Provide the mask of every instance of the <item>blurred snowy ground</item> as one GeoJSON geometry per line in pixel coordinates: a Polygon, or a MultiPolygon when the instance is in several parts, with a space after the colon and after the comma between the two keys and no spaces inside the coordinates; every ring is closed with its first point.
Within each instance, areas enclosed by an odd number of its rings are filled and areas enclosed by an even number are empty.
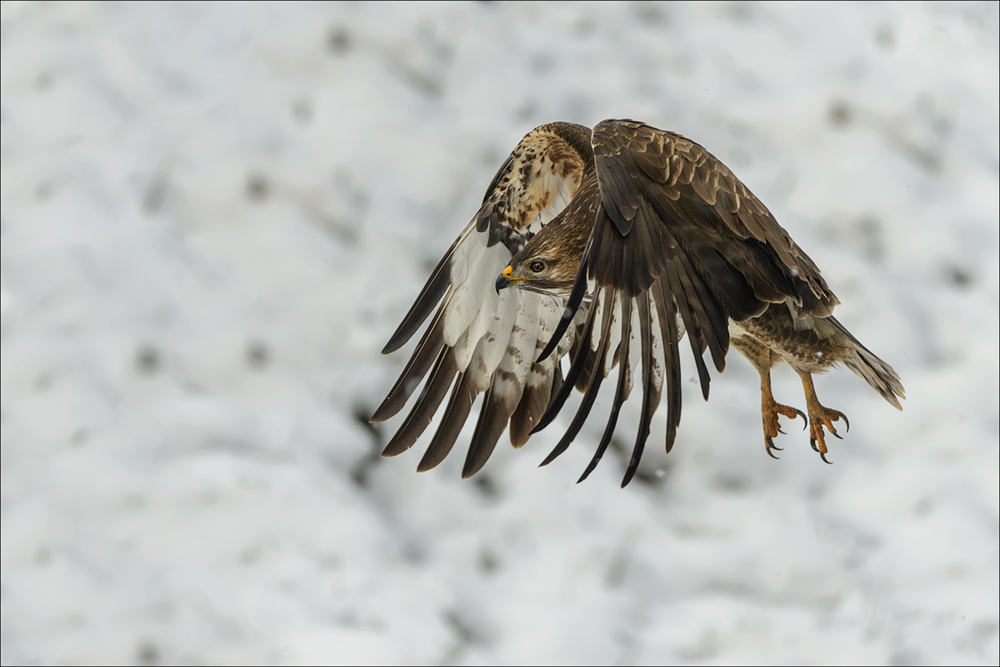
{"type": "MultiPolygon", "coordinates": [[[[998,200],[998,12],[996,4],[880,5],[539,5],[486,3],[437,5],[9,4],[2,9],[2,648],[2,663],[402,662],[411,663],[998,663],[998,310],[998,200]],[[782,461],[769,460],[762,444],[757,376],[738,355],[714,382],[708,405],[690,385],[677,446],[669,457],[662,452],[662,410],[638,481],[621,491],[622,460],[609,455],[587,483],[576,486],[602,419],[555,465],[535,468],[560,432],[559,422],[519,452],[501,446],[475,480],[458,479],[465,448],[432,473],[413,473],[423,445],[392,461],[375,455],[399,420],[372,428],[365,422],[401,369],[412,346],[387,358],[378,354],[433,266],[473,213],[496,167],[528,129],[555,119],[591,124],[608,117],[632,117],[694,137],[732,167],[818,263],[843,303],[837,316],[901,373],[909,397],[899,414],[847,370],[818,380],[823,402],[849,413],[853,429],[824,466],[795,426],[781,439],[782,461]]],[[[775,376],[778,399],[803,407],[798,379],[785,370],[775,376]]],[[[623,443],[632,441],[639,405],[629,404],[618,429],[623,443]]]]}

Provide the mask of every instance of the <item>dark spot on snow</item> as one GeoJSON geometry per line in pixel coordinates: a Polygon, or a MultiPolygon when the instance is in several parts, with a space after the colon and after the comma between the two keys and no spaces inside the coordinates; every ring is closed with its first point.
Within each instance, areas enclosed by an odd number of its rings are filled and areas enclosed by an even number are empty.
{"type": "Polygon", "coordinates": [[[496,571],[498,567],[498,559],[495,551],[491,547],[485,546],[480,549],[478,554],[477,563],[479,570],[485,574],[490,574],[496,571]]]}
{"type": "Polygon", "coordinates": [[[874,38],[877,46],[886,51],[891,50],[895,45],[895,34],[891,27],[887,25],[882,25],[876,32],[874,38]]]}
{"type": "Polygon", "coordinates": [[[350,472],[350,476],[353,483],[360,488],[364,489],[368,487],[370,471],[377,464],[380,459],[378,451],[374,449],[370,448],[368,452],[362,457],[358,461],[352,468],[350,472]]]}
{"type": "Polygon", "coordinates": [[[143,211],[148,214],[154,213],[161,208],[166,198],[168,187],[167,179],[161,174],[156,174],[150,183],[143,198],[142,207],[143,211]]]}
{"type": "Polygon", "coordinates": [[[475,631],[471,626],[471,624],[466,622],[456,610],[446,610],[443,615],[447,624],[455,633],[459,642],[463,645],[473,643],[478,639],[475,631]]]}
{"type": "Polygon", "coordinates": [[[248,367],[255,369],[261,369],[268,365],[270,358],[270,351],[266,344],[257,340],[252,340],[246,345],[245,358],[248,367]]]}
{"type": "Polygon", "coordinates": [[[907,647],[897,648],[889,657],[887,665],[908,665],[919,664],[928,662],[927,657],[922,654],[919,650],[907,647]]]}
{"type": "Polygon", "coordinates": [[[369,420],[374,411],[367,406],[359,406],[355,408],[353,416],[358,427],[363,429],[371,435],[372,440],[367,452],[360,456],[350,472],[351,479],[359,488],[367,488],[371,470],[381,461],[381,452],[384,446],[380,432],[369,420]]]}
{"type": "Polygon", "coordinates": [[[136,660],[139,665],[152,665],[159,664],[160,660],[160,651],[156,644],[147,639],[140,640],[136,648],[136,660]]]}
{"type": "Polygon", "coordinates": [[[669,19],[661,3],[645,2],[635,4],[635,14],[640,20],[644,27],[648,27],[667,23],[669,19]]]}
{"type": "Polygon", "coordinates": [[[544,52],[543,53],[535,54],[530,60],[529,64],[534,74],[545,75],[552,71],[555,66],[555,61],[553,57],[550,53],[544,52]]]}
{"type": "Polygon", "coordinates": [[[857,220],[854,226],[864,254],[870,259],[877,262],[883,259],[885,254],[886,249],[881,226],[877,220],[872,218],[862,218],[857,220]]]}
{"type": "Polygon", "coordinates": [[[746,490],[748,486],[747,480],[745,477],[735,474],[722,473],[715,476],[713,482],[715,487],[723,492],[732,493],[740,493],[746,490]]]}
{"type": "Polygon", "coordinates": [[[652,470],[646,470],[640,467],[635,476],[635,479],[650,486],[659,486],[664,484],[670,476],[674,468],[673,463],[668,459],[652,470]]]}
{"type": "Polygon", "coordinates": [[[260,560],[260,549],[256,547],[249,547],[242,551],[239,558],[240,562],[243,566],[249,566],[254,564],[260,560]]]}
{"type": "Polygon", "coordinates": [[[83,428],[78,428],[72,433],[71,438],[71,443],[75,446],[80,446],[86,443],[89,436],[87,429],[83,428]]]}
{"type": "Polygon", "coordinates": [[[37,391],[44,392],[50,388],[53,382],[53,379],[50,373],[43,372],[36,378],[35,385],[37,391]]]}
{"type": "Polygon", "coordinates": [[[423,547],[416,542],[408,541],[403,547],[401,553],[403,560],[408,563],[416,565],[425,562],[426,553],[423,547]]]}
{"type": "Polygon", "coordinates": [[[54,75],[50,72],[46,71],[39,74],[36,79],[36,88],[40,91],[45,91],[49,89],[54,81],[54,75]]]}
{"type": "Polygon", "coordinates": [[[940,137],[947,137],[952,134],[953,126],[953,122],[951,118],[947,116],[942,115],[933,119],[932,124],[933,131],[940,137]]]}
{"type": "Polygon", "coordinates": [[[951,266],[947,268],[947,278],[952,285],[958,288],[963,288],[968,286],[972,281],[972,275],[963,268],[955,266],[951,266]]]}
{"type": "Polygon", "coordinates": [[[141,206],[143,212],[147,214],[152,214],[160,209],[165,199],[166,193],[166,187],[164,182],[160,179],[155,179],[147,189],[143,198],[141,206]]]}
{"type": "Polygon", "coordinates": [[[456,610],[445,610],[442,614],[444,622],[452,631],[455,636],[454,641],[441,658],[437,661],[441,664],[458,664],[470,644],[476,643],[479,639],[472,623],[464,619],[456,610]]]}
{"type": "Polygon", "coordinates": [[[359,426],[370,433],[376,445],[381,446],[382,442],[381,435],[374,425],[369,420],[374,411],[370,406],[357,406],[354,411],[354,419],[359,426]]]}
{"type": "Polygon", "coordinates": [[[352,43],[351,35],[347,29],[339,26],[330,29],[327,36],[327,48],[333,53],[338,55],[346,53],[350,50],[352,43]]]}
{"type": "Polygon", "coordinates": [[[661,475],[656,474],[656,471],[651,472],[639,467],[633,477],[633,481],[650,486],[658,486],[664,481],[661,475]]]}
{"type": "Polygon", "coordinates": [[[922,167],[929,171],[935,171],[939,170],[941,161],[939,156],[930,149],[926,148],[904,138],[900,138],[896,143],[904,155],[922,167]]]}
{"type": "Polygon", "coordinates": [[[927,497],[923,497],[917,502],[914,508],[914,514],[919,517],[923,517],[929,514],[933,508],[933,500],[927,497]]]}
{"type": "Polygon", "coordinates": [[[474,484],[477,490],[485,497],[491,499],[499,497],[500,491],[498,486],[490,475],[480,472],[472,478],[474,484]]]}
{"type": "Polygon", "coordinates": [[[342,558],[336,553],[322,553],[316,557],[316,565],[320,570],[329,571],[336,570],[342,566],[342,558]]]}
{"type": "Polygon", "coordinates": [[[746,21],[752,21],[755,17],[755,12],[753,7],[749,3],[737,2],[732,2],[724,6],[727,14],[732,20],[741,22],[746,21]]]}
{"type": "Polygon", "coordinates": [[[261,202],[268,197],[270,188],[268,181],[262,175],[254,173],[248,176],[246,183],[246,194],[249,200],[261,202]]]}
{"type": "Polygon", "coordinates": [[[522,123],[526,122],[537,115],[538,110],[535,104],[529,101],[519,107],[515,110],[513,115],[515,120],[522,123]]]}
{"type": "Polygon", "coordinates": [[[626,530],[608,564],[608,568],[605,574],[605,583],[610,587],[614,588],[620,586],[624,581],[628,571],[631,559],[638,541],[639,533],[637,527],[633,526],[626,530]]]}
{"type": "Polygon", "coordinates": [[[299,99],[292,105],[292,113],[296,120],[303,124],[309,123],[313,117],[313,109],[311,103],[306,99],[299,99]]]}
{"type": "Polygon", "coordinates": [[[440,98],[443,94],[443,84],[438,79],[436,73],[420,71],[416,69],[409,63],[400,63],[396,69],[397,72],[404,81],[415,89],[419,93],[429,98],[440,98]]]}
{"type": "Polygon", "coordinates": [[[129,493],[124,499],[123,505],[130,510],[140,510],[146,507],[148,503],[145,497],[139,493],[129,493]]]}
{"type": "Polygon", "coordinates": [[[153,345],[145,344],[140,346],[136,352],[135,361],[136,370],[141,374],[148,375],[155,374],[159,369],[161,365],[161,359],[159,351],[153,345]]]}
{"type": "Polygon", "coordinates": [[[831,125],[842,128],[848,126],[852,120],[852,112],[850,107],[847,102],[841,99],[831,101],[828,110],[828,118],[831,125]]]}
{"type": "Polygon", "coordinates": [[[588,18],[580,18],[572,27],[574,35],[579,38],[586,38],[595,34],[597,27],[592,19],[588,18]]]}

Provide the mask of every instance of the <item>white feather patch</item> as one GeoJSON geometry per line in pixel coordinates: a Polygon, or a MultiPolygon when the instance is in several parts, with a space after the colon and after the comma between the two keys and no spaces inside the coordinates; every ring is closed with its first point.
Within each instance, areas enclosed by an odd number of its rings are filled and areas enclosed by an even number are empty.
{"type": "MultiPolygon", "coordinates": [[[[459,283],[455,281],[455,292],[448,310],[445,314],[443,337],[446,345],[453,346],[461,334],[472,324],[484,308],[491,313],[502,300],[495,292],[495,280],[511,258],[510,252],[501,244],[497,244],[490,248],[484,248],[481,257],[464,282],[459,283]]],[[[474,334],[469,337],[473,342],[478,337],[474,334]]]]}
{"type": "Polygon", "coordinates": [[[449,268],[452,285],[459,285],[467,280],[471,272],[478,264],[487,250],[486,245],[488,238],[486,233],[475,232],[475,219],[460,237],[458,245],[452,255],[449,268]]]}
{"type": "Polygon", "coordinates": [[[532,365],[534,352],[538,336],[539,310],[538,296],[525,292],[521,297],[516,322],[513,327],[504,355],[499,364],[494,380],[494,396],[498,390],[504,398],[507,409],[512,412],[522,396],[526,380],[532,365]]]}

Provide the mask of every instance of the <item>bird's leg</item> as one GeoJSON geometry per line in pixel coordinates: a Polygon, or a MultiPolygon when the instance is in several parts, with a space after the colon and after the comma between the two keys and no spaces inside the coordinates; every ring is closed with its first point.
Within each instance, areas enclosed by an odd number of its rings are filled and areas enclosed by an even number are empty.
{"type": "Polygon", "coordinates": [[[833,425],[833,422],[843,419],[848,431],[850,427],[848,419],[842,412],[828,408],[820,404],[816,394],[814,385],[810,374],[806,372],[799,372],[804,388],[809,416],[810,436],[810,443],[813,449],[819,453],[824,462],[830,463],[826,458],[827,448],[824,438],[824,426],[835,438],[842,439],[833,425]]]}
{"type": "Polygon", "coordinates": [[[732,346],[751,362],[760,375],[761,399],[761,410],[765,444],[767,452],[772,458],[777,458],[772,452],[782,450],[773,444],[773,440],[781,431],[779,425],[778,415],[794,419],[800,416],[806,421],[806,416],[800,411],[794,408],[777,403],[774,399],[771,388],[770,370],[778,360],[770,348],[747,336],[734,336],[731,340],[732,346]]]}
{"type": "Polygon", "coordinates": [[[776,458],[771,450],[782,450],[773,445],[773,438],[782,432],[779,426],[778,416],[781,415],[791,419],[801,417],[805,422],[806,416],[800,410],[778,403],[774,400],[771,388],[770,369],[759,369],[761,384],[761,409],[766,448],[768,453],[772,458],[776,458]]]}

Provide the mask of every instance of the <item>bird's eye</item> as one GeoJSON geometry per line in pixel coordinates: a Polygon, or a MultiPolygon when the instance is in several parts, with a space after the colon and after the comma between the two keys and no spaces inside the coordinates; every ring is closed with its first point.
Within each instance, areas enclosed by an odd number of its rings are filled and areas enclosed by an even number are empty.
{"type": "Polygon", "coordinates": [[[529,269],[534,273],[540,273],[545,269],[545,265],[543,261],[535,260],[529,265],[529,269]]]}

